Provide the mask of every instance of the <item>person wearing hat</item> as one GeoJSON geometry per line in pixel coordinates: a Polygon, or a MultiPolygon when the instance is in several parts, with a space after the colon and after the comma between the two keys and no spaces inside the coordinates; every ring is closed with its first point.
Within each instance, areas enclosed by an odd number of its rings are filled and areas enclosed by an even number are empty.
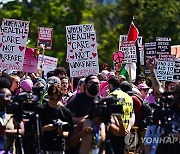
{"type": "Polygon", "coordinates": [[[20,82],[20,86],[21,90],[27,92],[31,92],[32,91],[33,83],[31,79],[24,79],[24,80],[20,82]]]}
{"type": "Polygon", "coordinates": [[[144,83],[138,85],[138,89],[141,93],[141,96],[143,100],[148,96],[148,92],[150,88],[151,87],[149,87],[144,83]]]}
{"type": "Polygon", "coordinates": [[[74,95],[78,93],[85,92],[85,78],[81,78],[81,80],[80,78],[78,82],[77,89],[73,92],[73,96],[74,95]]]}

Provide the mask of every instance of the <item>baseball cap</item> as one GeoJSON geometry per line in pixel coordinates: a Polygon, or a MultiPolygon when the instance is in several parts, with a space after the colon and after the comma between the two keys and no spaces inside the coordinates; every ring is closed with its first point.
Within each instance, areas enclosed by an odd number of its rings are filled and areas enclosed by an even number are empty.
{"type": "Polygon", "coordinates": [[[136,93],[136,92],[132,90],[132,88],[131,84],[127,81],[123,81],[120,83],[120,87],[122,91],[128,93],[128,94],[132,94],[136,93]]]}
{"type": "Polygon", "coordinates": [[[80,85],[85,82],[85,78],[82,78],[78,81],[78,85],[80,85]]]}
{"type": "Polygon", "coordinates": [[[138,86],[139,91],[141,89],[150,89],[150,87],[149,87],[144,83],[140,84],[138,86]]]}

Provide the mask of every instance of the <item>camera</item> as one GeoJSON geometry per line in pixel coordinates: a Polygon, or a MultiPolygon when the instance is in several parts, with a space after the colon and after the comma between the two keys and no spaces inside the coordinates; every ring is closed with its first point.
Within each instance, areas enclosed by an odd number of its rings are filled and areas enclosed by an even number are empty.
{"type": "Polygon", "coordinates": [[[93,116],[99,117],[103,117],[104,122],[106,123],[110,122],[110,116],[113,115],[121,115],[123,111],[122,106],[121,104],[117,104],[117,102],[119,102],[123,103],[125,101],[124,98],[116,98],[115,94],[110,96],[106,98],[103,98],[99,100],[96,103],[95,101],[95,105],[93,111],[93,116]]]}
{"type": "Polygon", "coordinates": [[[69,123],[67,122],[63,122],[62,120],[58,119],[57,120],[53,120],[53,124],[55,127],[59,127],[61,130],[69,132],[67,131],[70,131],[71,127],[69,123]]]}
{"type": "Polygon", "coordinates": [[[41,90],[42,92],[42,88],[41,87],[39,88],[32,89],[32,93],[24,92],[22,92],[17,95],[16,95],[11,98],[11,102],[9,104],[6,108],[6,113],[9,114],[13,114],[13,116],[16,120],[17,122],[22,120],[22,118],[24,115],[26,119],[27,118],[35,112],[37,108],[38,102],[40,98],[39,94],[41,90]]]}

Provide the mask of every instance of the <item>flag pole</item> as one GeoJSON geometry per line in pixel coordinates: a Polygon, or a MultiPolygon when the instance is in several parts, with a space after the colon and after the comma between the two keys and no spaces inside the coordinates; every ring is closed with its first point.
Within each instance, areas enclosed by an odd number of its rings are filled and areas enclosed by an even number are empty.
{"type": "Polygon", "coordinates": [[[132,64],[128,63],[128,67],[129,75],[129,80],[132,87],[132,80],[131,69],[131,65],[132,64]]]}
{"type": "Polygon", "coordinates": [[[43,78],[43,74],[44,66],[44,57],[45,49],[45,45],[44,44],[40,44],[40,45],[42,49],[42,60],[41,64],[40,68],[41,66],[40,74],[41,78],[43,78]]]}

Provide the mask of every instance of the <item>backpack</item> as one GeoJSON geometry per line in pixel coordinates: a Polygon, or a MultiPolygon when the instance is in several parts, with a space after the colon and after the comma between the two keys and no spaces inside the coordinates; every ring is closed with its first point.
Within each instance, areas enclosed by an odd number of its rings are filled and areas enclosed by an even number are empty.
{"type": "Polygon", "coordinates": [[[147,125],[146,124],[146,119],[152,115],[152,108],[147,101],[144,100],[143,102],[143,99],[141,97],[136,94],[132,94],[137,97],[138,97],[142,104],[141,108],[142,114],[141,112],[141,117],[140,124],[138,125],[143,126],[147,125]]]}

